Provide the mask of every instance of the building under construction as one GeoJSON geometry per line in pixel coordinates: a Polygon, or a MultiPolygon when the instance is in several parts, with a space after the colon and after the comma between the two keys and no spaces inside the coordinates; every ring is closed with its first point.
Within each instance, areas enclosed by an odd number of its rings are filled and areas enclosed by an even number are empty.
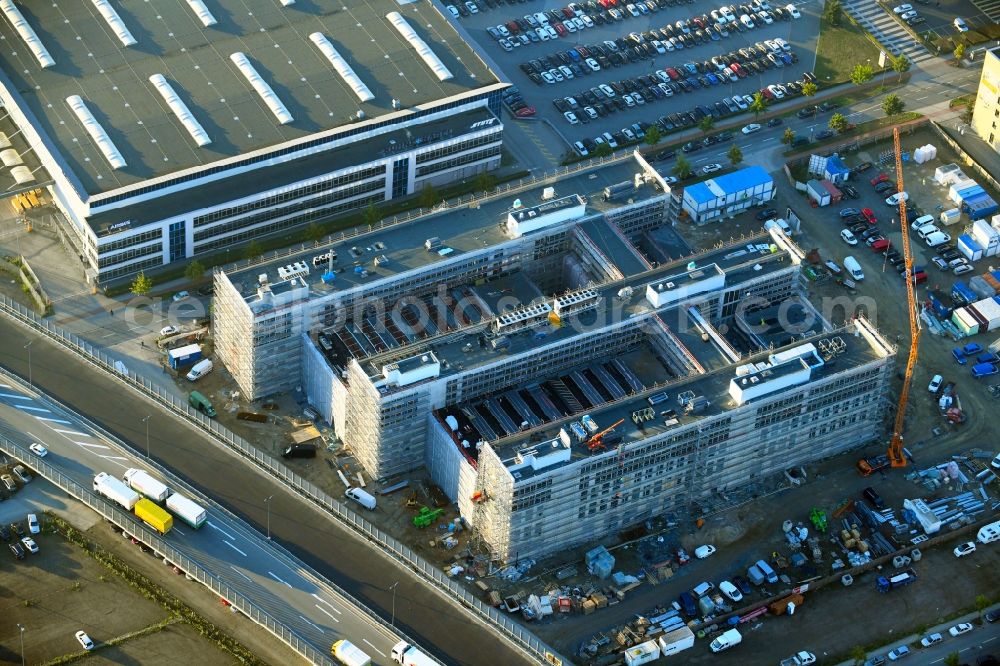
{"type": "Polygon", "coordinates": [[[216,274],[215,350],[250,400],[300,387],[372,476],[383,479],[425,466],[500,561],[545,555],[788,469],[863,444],[883,432],[884,391],[891,375],[895,349],[863,318],[834,330],[802,293],[801,250],[778,230],[704,251],[691,251],[669,223],[681,204],[678,192],[663,192],[640,159],[641,176],[633,162],[561,182],[565,196],[526,194],[515,208],[507,201],[389,228],[283,262],[216,274]]]}

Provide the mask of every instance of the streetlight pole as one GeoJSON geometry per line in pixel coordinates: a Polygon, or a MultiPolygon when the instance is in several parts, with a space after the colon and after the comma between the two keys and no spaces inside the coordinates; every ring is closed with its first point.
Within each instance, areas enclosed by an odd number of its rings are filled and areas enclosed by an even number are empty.
{"type": "Polygon", "coordinates": [[[26,628],[18,622],[17,626],[20,632],[20,646],[21,658],[22,666],[25,666],[24,648],[23,641],[23,634],[26,628]]]}
{"type": "Polygon", "coordinates": [[[270,527],[270,502],[274,496],[272,495],[267,497],[264,501],[267,511],[267,517],[266,521],[267,529],[267,540],[271,540],[270,527]]]}
{"type": "Polygon", "coordinates": [[[149,421],[152,415],[148,415],[141,420],[145,424],[146,434],[146,449],[147,459],[151,458],[150,457],[150,446],[149,425],[149,421]]]}
{"type": "Polygon", "coordinates": [[[28,355],[29,377],[29,386],[33,386],[32,377],[31,349],[31,346],[35,340],[31,339],[23,348],[27,350],[28,355]]]}
{"type": "Polygon", "coordinates": [[[396,589],[400,581],[397,581],[391,585],[390,588],[392,591],[392,604],[391,625],[394,629],[395,605],[396,589]]]}

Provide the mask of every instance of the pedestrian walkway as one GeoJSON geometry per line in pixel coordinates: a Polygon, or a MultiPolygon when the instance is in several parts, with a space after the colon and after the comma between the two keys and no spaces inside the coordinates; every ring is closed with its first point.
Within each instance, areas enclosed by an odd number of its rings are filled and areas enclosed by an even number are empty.
{"type": "Polygon", "coordinates": [[[842,6],[846,11],[858,21],[860,25],[877,39],[885,48],[887,53],[896,56],[903,54],[914,64],[930,59],[934,57],[923,45],[915,40],[894,18],[889,16],[884,8],[871,0],[845,0],[842,6]]]}
{"type": "Polygon", "coordinates": [[[972,4],[991,21],[995,23],[1000,23],[1000,0],[972,0],[972,4]]]}

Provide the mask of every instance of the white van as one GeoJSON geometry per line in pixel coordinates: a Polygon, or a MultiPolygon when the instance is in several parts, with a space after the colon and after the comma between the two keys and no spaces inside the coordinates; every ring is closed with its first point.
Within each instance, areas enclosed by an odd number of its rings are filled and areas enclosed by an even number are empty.
{"type": "Polygon", "coordinates": [[[764,575],[769,583],[777,583],[779,579],[774,569],[763,559],[756,562],[755,565],[764,575]]]}
{"type": "Polygon", "coordinates": [[[843,262],[845,268],[850,275],[855,280],[864,280],[864,274],[858,261],[852,256],[846,256],[843,262]]]}
{"type": "Polygon", "coordinates": [[[911,229],[918,230],[925,226],[934,224],[935,220],[934,216],[929,214],[918,217],[911,225],[911,229]]]}
{"type": "Polygon", "coordinates": [[[943,232],[938,231],[927,236],[925,239],[926,244],[931,248],[939,246],[950,241],[952,237],[948,234],[943,232]]]}
{"type": "Polygon", "coordinates": [[[350,488],[345,491],[345,496],[355,501],[370,511],[376,509],[376,498],[367,492],[360,488],[350,488]]]}
{"type": "Polygon", "coordinates": [[[193,382],[198,380],[211,372],[213,368],[213,362],[209,359],[203,359],[194,365],[186,376],[188,380],[193,382]]]}
{"type": "Polygon", "coordinates": [[[742,640],[742,636],[737,629],[729,629],[714,639],[710,644],[710,648],[712,652],[720,652],[739,644],[742,640]]]}
{"type": "Polygon", "coordinates": [[[917,235],[922,239],[926,241],[927,237],[932,234],[940,231],[936,225],[932,224],[926,224],[917,228],[917,235]]]}
{"type": "Polygon", "coordinates": [[[773,228],[778,228],[787,236],[791,237],[794,234],[792,229],[785,219],[781,218],[773,218],[766,221],[763,226],[766,231],[770,231],[773,228]]]}
{"type": "Polygon", "coordinates": [[[1000,540],[1000,521],[998,521],[984,526],[977,532],[977,539],[980,543],[985,544],[994,542],[1000,540]]]}

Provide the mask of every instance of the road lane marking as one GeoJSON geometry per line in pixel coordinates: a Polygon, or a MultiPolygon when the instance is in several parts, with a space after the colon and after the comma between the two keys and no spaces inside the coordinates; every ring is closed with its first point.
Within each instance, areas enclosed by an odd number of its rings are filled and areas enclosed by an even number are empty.
{"type": "Polygon", "coordinates": [[[101,456],[102,458],[107,460],[122,461],[127,461],[127,458],[118,456],[101,456]]]}
{"type": "Polygon", "coordinates": [[[369,646],[385,658],[387,658],[385,654],[375,646],[366,639],[362,639],[364,643],[368,644],[369,646]]]}
{"type": "Polygon", "coordinates": [[[26,396],[15,394],[0,393],[0,397],[15,399],[24,400],[32,400],[31,396],[26,396]]]}
{"type": "Polygon", "coordinates": [[[235,541],[237,537],[235,537],[224,530],[217,526],[211,521],[207,521],[207,523],[210,527],[223,534],[235,541]]]}
{"type": "Polygon", "coordinates": [[[277,581],[282,583],[289,587],[289,589],[293,587],[287,582],[282,579],[272,572],[268,571],[267,573],[273,578],[277,581]]]}
{"type": "Polygon", "coordinates": [[[88,433],[80,432],[76,431],[59,429],[56,428],[52,428],[53,431],[63,434],[69,435],[80,436],[84,436],[88,437],[93,436],[88,433]]]}
{"type": "Polygon", "coordinates": [[[43,408],[27,406],[28,405],[16,405],[15,407],[18,409],[36,412],[47,413],[51,413],[51,410],[43,408]]]}
{"type": "Polygon", "coordinates": [[[74,425],[70,421],[66,421],[66,420],[48,417],[44,417],[36,416],[35,418],[40,421],[51,422],[58,423],[66,425],[74,425]]]}
{"type": "Polygon", "coordinates": [[[325,634],[325,630],[308,619],[302,615],[298,615],[301,619],[320,631],[325,634]]]}
{"type": "Polygon", "coordinates": [[[316,608],[322,612],[330,617],[334,621],[339,623],[340,620],[336,617],[331,614],[322,607],[317,604],[316,603],[316,608]]]}
{"type": "Polygon", "coordinates": [[[236,573],[241,576],[249,582],[253,582],[253,580],[249,577],[244,574],[235,567],[231,565],[231,569],[236,573]]]}
{"type": "Polygon", "coordinates": [[[238,548],[227,540],[224,540],[224,543],[231,548],[245,557],[248,555],[243,551],[238,548]]]}
{"type": "Polygon", "coordinates": [[[90,447],[108,450],[111,448],[105,445],[95,444],[91,443],[74,441],[74,443],[81,446],[90,447]]]}
{"type": "Polygon", "coordinates": [[[342,612],[336,608],[329,602],[323,599],[314,593],[310,595],[322,603],[327,604],[331,609],[339,614],[342,612]]]}

